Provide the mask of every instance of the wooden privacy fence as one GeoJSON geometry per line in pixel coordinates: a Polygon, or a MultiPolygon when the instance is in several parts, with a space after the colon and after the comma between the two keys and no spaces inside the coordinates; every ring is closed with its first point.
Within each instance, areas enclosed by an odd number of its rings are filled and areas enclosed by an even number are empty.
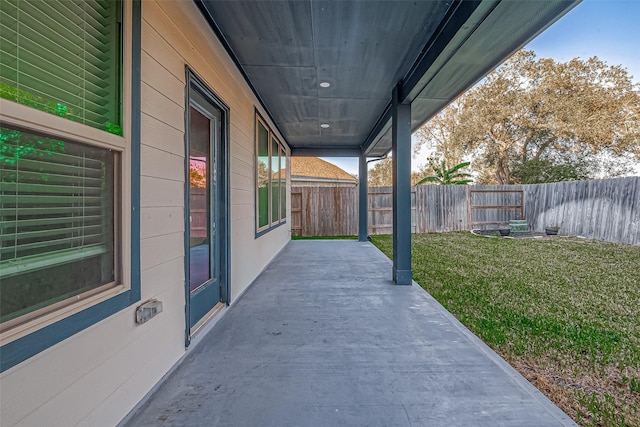
{"type": "Polygon", "coordinates": [[[560,234],[577,235],[595,239],[613,242],[640,245],[640,176],[614,179],[585,181],[573,181],[539,185],[524,186],[526,190],[526,201],[525,210],[528,222],[533,229],[541,230],[550,225],[561,225],[560,234]]]}
{"type": "Polygon", "coordinates": [[[293,236],[334,236],[358,234],[358,187],[291,187],[291,228],[293,236]]]}
{"type": "MultiPolygon", "coordinates": [[[[412,231],[416,233],[455,231],[478,229],[494,229],[515,219],[526,219],[532,231],[543,232],[545,226],[561,225],[560,234],[577,235],[607,241],[640,245],[640,176],[607,180],[575,181],[546,184],[498,186],[451,186],[431,185],[412,187],[412,231]]],[[[293,236],[329,236],[358,234],[358,187],[293,187],[291,191],[292,211],[291,225],[293,236]]],[[[369,191],[368,206],[369,234],[389,234],[392,230],[392,187],[371,187],[369,191]]]]}

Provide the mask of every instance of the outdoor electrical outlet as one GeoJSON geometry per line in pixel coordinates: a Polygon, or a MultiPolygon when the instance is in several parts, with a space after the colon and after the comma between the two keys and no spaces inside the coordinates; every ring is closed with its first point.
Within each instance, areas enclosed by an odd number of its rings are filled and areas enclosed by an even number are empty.
{"type": "Polygon", "coordinates": [[[163,306],[162,302],[155,299],[153,299],[144,303],[137,307],[136,312],[136,323],[142,324],[148,321],[163,311],[163,306]]]}

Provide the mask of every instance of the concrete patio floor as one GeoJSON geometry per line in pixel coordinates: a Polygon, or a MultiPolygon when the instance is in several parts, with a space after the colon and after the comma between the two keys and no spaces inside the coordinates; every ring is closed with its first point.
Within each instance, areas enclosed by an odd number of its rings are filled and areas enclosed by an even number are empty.
{"type": "Polygon", "coordinates": [[[546,426],[575,425],[572,420],[472,334],[417,285],[396,287],[391,280],[391,262],[370,243],[350,241],[292,241],[188,354],[183,361],[157,390],[124,424],[130,426],[408,426],[546,426]]]}

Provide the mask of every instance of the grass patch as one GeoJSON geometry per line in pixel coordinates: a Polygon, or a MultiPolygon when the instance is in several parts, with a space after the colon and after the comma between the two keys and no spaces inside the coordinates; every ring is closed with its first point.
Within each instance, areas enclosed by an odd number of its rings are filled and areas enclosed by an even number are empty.
{"type": "MultiPolygon", "coordinates": [[[[640,247],[613,244],[581,239],[490,239],[466,233],[430,233],[413,236],[413,278],[472,331],[510,363],[577,422],[584,426],[640,426],[640,247]]],[[[372,242],[391,258],[392,254],[392,236],[372,236],[372,242]]]]}
{"type": "Polygon", "coordinates": [[[291,239],[294,240],[357,240],[359,236],[346,235],[342,235],[340,236],[292,236],[291,239]]]}

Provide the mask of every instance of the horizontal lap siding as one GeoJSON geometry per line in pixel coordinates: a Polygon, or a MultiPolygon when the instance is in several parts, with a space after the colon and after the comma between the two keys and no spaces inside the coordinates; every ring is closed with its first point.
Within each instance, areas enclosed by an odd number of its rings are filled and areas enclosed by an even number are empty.
{"type": "Polygon", "coordinates": [[[142,301],[157,298],[163,302],[164,312],[143,325],[135,325],[135,307],[130,307],[79,333],[2,374],[1,424],[64,426],[75,425],[112,426],[118,423],[184,353],[185,326],[184,269],[184,138],[185,64],[189,65],[230,108],[231,220],[232,303],[289,239],[289,225],[282,226],[256,239],[254,224],[255,207],[254,172],[254,113],[258,102],[192,2],[142,2],[141,167],[141,283],[142,301]],[[4,390],[21,390],[10,394],[4,390]]]}
{"type": "MultiPolygon", "coordinates": [[[[230,129],[231,149],[230,154],[231,176],[231,255],[232,301],[236,299],[289,239],[289,229],[288,224],[255,239],[254,130],[255,108],[259,105],[253,94],[220,44],[215,40],[201,37],[209,32],[203,19],[196,9],[174,2],[162,2],[158,4],[144,4],[143,42],[149,40],[148,44],[143,43],[143,48],[150,64],[156,69],[159,65],[167,72],[161,72],[168,76],[184,75],[185,64],[192,68],[230,108],[230,129]]],[[[181,98],[173,102],[179,104],[184,104],[184,93],[181,98]]],[[[153,81],[149,79],[148,83],[152,85],[153,81]]]]}
{"type": "MultiPolygon", "coordinates": [[[[67,387],[58,391],[55,396],[24,420],[24,425],[43,426],[67,426],[76,424],[90,426],[114,426],[126,413],[121,412],[126,406],[116,412],[113,407],[105,410],[105,400],[111,396],[139,389],[144,368],[150,364],[158,368],[156,359],[160,358],[167,364],[161,368],[166,371],[167,367],[172,365],[180,354],[176,349],[176,345],[164,337],[179,335],[182,328],[179,324],[183,314],[169,310],[154,318],[155,325],[135,327],[124,337],[120,334],[113,334],[112,329],[118,325],[122,331],[128,329],[132,314],[121,319],[106,322],[105,328],[97,328],[84,336],[78,342],[85,342],[85,348],[94,347],[93,353],[104,352],[109,353],[109,358],[100,354],[88,361],[86,373],[74,381],[67,387]],[[95,411],[102,411],[102,418],[94,417],[95,411]],[[124,388],[129,382],[133,382],[130,391],[124,388]],[[80,417],[80,410],[88,412],[80,417]],[[100,341],[96,341],[96,336],[100,336],[100,341]]],[[[170,290],[156,295],[167,306],[178,305],[182,299],[180,293],[170,290]]],[[[75,362],[79,357],[74,353],[68,358],[68,369],[72,371],[77,368],[75,362]]],[[[154,372],[151,378],[143,378],[157,381],[158,373],[154,372]]],[[[133,402],[127,402],[129,407],[133,402]]]]}
{"type": "MultiPolygon", "coordinates": [[[[183,351],[178,345],[167,340],[167,336],[179,336],[184,329],[184,314],[168,310],[154,319],[154,324],[135,326],[133,308],[123,311],[77,334],[56,346],[41,353],[2,375],[2,425],[29,425],[66,426],[80,424],[111,395],[121,392],[129,394],[129,400],[125,406],[111,407],[106,416],[84,425],[103,426],[115,425],[147,390],[147,383],[139,382],[131,389],[122,389],[124,384],[139,375],[139,371],[162,349],[166,358],[175,361],[183,351]],[[22,392],[6,393],[7,390],[19,390],[22,392]]],[[[171,289],[157,295],[166,304],[171,307],[183,299],[184,291],[180,289],[171,289]]]]}

